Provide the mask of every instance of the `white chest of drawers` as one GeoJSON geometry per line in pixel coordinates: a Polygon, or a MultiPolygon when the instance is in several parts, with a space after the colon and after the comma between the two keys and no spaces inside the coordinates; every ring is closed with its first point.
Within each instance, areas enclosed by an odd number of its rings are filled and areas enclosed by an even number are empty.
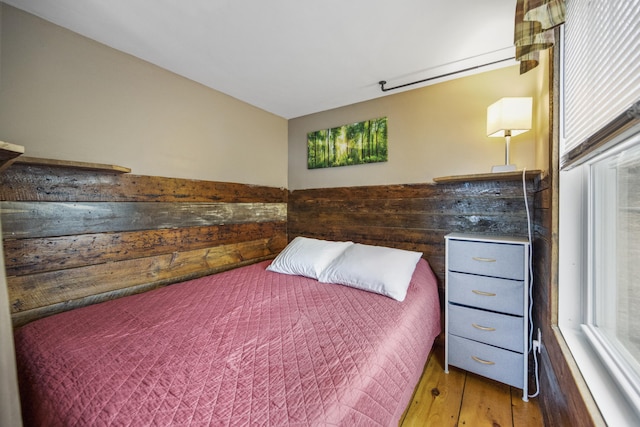
{"type": "Polygon", "coordinates": [[[446,255],[445,328],[445,373],[450,365],[523,389],[523,400],[528,402],[529,258],[530,245],[527,239],[514,237],[501,237],[486,235],[452,233],[445,236],[446,255]]]}

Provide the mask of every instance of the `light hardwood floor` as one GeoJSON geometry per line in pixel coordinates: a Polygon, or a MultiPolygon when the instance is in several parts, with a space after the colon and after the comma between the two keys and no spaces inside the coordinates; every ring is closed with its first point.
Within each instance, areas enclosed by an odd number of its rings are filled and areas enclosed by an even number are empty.
{"type": "Polygon", "coordinates": [[[522,390],[470,373],[451,366],[447,375],[443,371],[444,349],[437,345],[432,353],[411,402],[399,424],[402,427],[424,426],[491,427],[544,427],[544,421],[536,398],[532,398],[527,402],[522,401],[522,390]]]}

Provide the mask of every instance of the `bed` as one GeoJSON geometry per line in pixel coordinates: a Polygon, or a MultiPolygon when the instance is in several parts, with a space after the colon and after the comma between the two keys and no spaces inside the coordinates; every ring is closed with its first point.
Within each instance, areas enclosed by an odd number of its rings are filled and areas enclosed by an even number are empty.
{"type": "Polygon", "coordinates": [[[23,414],[26,426],[117,426],[286,425],[397,425],[420,377],[435,338],[440,332],[440,312],[436,279],[427,262],[420,258],[411,269],[406,293],[401,299],[359,288],[295,274],[271,271],[271,260],[40,319],[16,330],[15,339],[23,414]]]}

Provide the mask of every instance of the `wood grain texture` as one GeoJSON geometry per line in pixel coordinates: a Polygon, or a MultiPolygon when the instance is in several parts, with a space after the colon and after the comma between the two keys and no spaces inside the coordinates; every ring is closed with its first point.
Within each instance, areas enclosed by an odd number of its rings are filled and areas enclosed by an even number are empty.
{"type": "Polygon", "coordinates": [[[467,425],[477,427],[488,427],[507,426],[512,425],[512,414],[508,412],[499,409],[511,404],[510,386],[493,381],[489,381],[473,374],[467,374],[466,379],[464,396],[461,407],[459,425],[467,425]]]}
{"type": "Polygon", "coordinates": [[[432,180],[437,183],[465,182],[466,181],[483,181],[506,180],[520,180],[524,172],[526,178],[529,179],[534,178],[541,174],[542,170],[530,170],[524,171],[520,170],[518,171],[485,173],[481,174],[457,175],[453,176],[437,177],[432,180]]]}
{"type": "Polygon", "coordinates": [[[462,371],[455,369],[450,370],[449,374],[445,374],[441,359],[436,352],[432,352],[420,382],[416,388],[411,402],[407,409],[401,425],[405,427],[438,426],[456,426],[460,413],[460,405],[464,394],[466,374],[462,371]]]}
{"type": "MultiPolygon", "coordinates": [[[[290,192],[289,196],[292,203],[309,199],[314,200],[339,200],[351,197],[355,199],[406,199],[423,198],[480,197],[484,195],[502,195],[506,197],[513,197],[522,193],[522,187],[519,181],[479,181],[475,182],[460,182],[444,184],[408,184],[350,187],[324,188],[315,189],[297,190],[290,192]]],[[[528,181],[528,188],[533,188],[535,180],[528,181]]]]}
{"type": "MultiPolygon", "coordinates": [[[[174,283],[173,278],[167,282],[162,282],[144,283],[140,285],[136,285],[121,289],[118,289],[71,300],[68,300],[46,306],[14,313],[11,315],[13,327],[18,327],[40,318],[89,305],[148,291],[164,286],[170,285],[174,283]]],[[[250,260],[238,262],[228,265],[223,265],[219,267],[211,269],[207,274],[213,274],[251,264],[261,261],[263,259],[250,259],[250,260]]],[[[199,276],[188,277],[180,278],[179,281],[185,281],[199,276]]],[[[272,258],[268,256],[266,259],[272,258]]]]}
{"type": "Polygon", "coordinates": [[[19,202],[0,202],[0,210],[6,239],[21,238],[35,238],[39,237],[142,230],[262,222],[286,221],[287,203],[232,203],[140,202],[19,202]]]}
{"type": "Polygon", "coordinates": [[[287,190],[280,188],[232,183],[137,175],[90,171],[86,170],[59,166],[49,166],[22,164],[14,164],[5,175],[0,175],[0,200],[7,201],[100,202],[123,202],[127,201],[150,202],[180,202],[279,203],[287,200],[287,190]]]}
{"type": "MultiPolygon", "coordinates": [[[[332,240],[351,240],[367,244],[377,244],[422,252],[431,265],[439,279],[440,287],[444,282],[444,236],[452,231],[509,234],[523,236],[527,234],[527,225],[522,185],[521,181],[464,181],[441,184],[425,184],[347,187],[324,189],[298,190],[290,192],[288,200],[288,226],[289,240],[299,235],[332,240]]],[[[533,178],[526,182],[529,205],[533,207],[533,194],[537,181],[533,178]]]]}
{"type": "Polygon", "coordinates": [[[606,424],[585,382],[575,361],[571,358],[565,358],[565,354],[571,353],[557,326],[553,326],[542,350],[541,365],[541,387],[547,390],[542,397],[541,404],[546,408],[553,408],[552,412],[544,411],[546,425],[562,425],[553,423],[570,421],[571,425],[598,426],[605,426],[606,424]]]}
{"type": "MultiPolygon", "coordinates": [[[[421,252],[437,276],[442,313],[444,313],[444,285],[445,257],[444,236],[453,231],[504,234],[527,236],[527,218],[521,181],[506,180],[502,181],[466,181],[438,184],[419,184],[329,188],[291,191],[288,198],[288,240],[301,236],[332,240],[348,240],[365,244],[380,245],[421,252]]],[[[533,195],[538,184],[538,175],[526,181],[528,206],[533,209],[534,199],[533,195]]]]}
{"type": "Polygon", "coordinates": [[[522,391],[511,387],[511,402],[513,426],[516,427],[544,426],[545,425],[542,413],[538,404],[539,400],[537,399],[531,399],[527,402],[522,401],[522,391]]]}
{"type": "Polygon", "coordinates": [[[262,260],[273,255],[267,248],[269,241],[259,240],[202,249],[120,261],[116,262],[42,273],[26,276],[8,277],[8,286],[12,311],[15,313],[92,295],[144,284],[169,283],[189,278],[204,276],[224,266],[232,265],[249,259],[262,260]]]}
{"type": "Polygon", "coordinates": [[[66,162],[45,164],[29,162],[15,165],[0,177],[0,214],[2,218],[8,288],[14,326],[51,314],[252,263],[272,258],[287,245],[287,192],[281,189],[249,185],[121,174],[109,169],[93,169],[66,162]]]}
{"type": "MultiPolygon", "coordinates": [[[[551,369],[551,360],[545,346],[541,354],[540,382],[545,391],[541,395],[541,406],[547,408],[555,408],[552,412],[545,411],[545,423],[550,426],[559,425],[572,425],[570,413],[572,409],[567,399],[571,393],[568,389],[566,396],[561,388],[559,379],[568,384],[566,376],[568,369],[557,364],[556,369],[561,376],[556,375],[555,369],[551,369]]],[[[583,413],[575,418],[579,421],[579,425],[592,426],[593,422],[589,420],[588,414],[583,413]]],[[[544,340],[549,342],[552,340],[544,340]]]]}
{"type": "Polygon", "coordinates": [[[423,426],[470,427],[486,425],[493,427],[544,427],[538,399],[531,399],[526,403],[521,400],[522,394],[520,389],[510,387],[451,366],[447,375],[443,372],[444,346],[435,345],[427,363],[425,370],[416,388],[412,399],[399,423],[401,427],[423,426]]]}
{"type": "Polygon", "coordinates": [[[7,253],[12,255],[6,257],[6,276],[19,276],[137,258],[207,248],[213,244],[224,245],[266,238],[270,238],[268,249],[272,254],[276,254],[286,246],[286,222],[232,224],[201,227],[194,227],[126,232],[94,233],[80,235],[26,239],[11,239],[4,242],[7,253]]]}
{"type": "MultiPolygon", "coordinates": [[[[541,390],[540,399],[546,425],[570,425],[591,426],[599,424],[593,417],[595,413],[600,418],[597,408],[591,402],[591,410],[586,400],[592,402],[591,398],[582,394],[579,385],[583,380],[574,376],[565,355],[570,353],[566,348],[563,352],[563,340],[557,329],[557,278],[556,274],[557,264],[553,260],[558,255],[553,245],[557,245],[557,233],[555,216],[554,191],[553,177],[549,175],[542,180],[535,196],[534,233],[533,251],[534,255],[534,307],[533,314],[534,326],[541,329],[544,343],[539,359],[540,383],[541,390]]],[[[533,368],[533,360],[529,363],[533,368]]]]}

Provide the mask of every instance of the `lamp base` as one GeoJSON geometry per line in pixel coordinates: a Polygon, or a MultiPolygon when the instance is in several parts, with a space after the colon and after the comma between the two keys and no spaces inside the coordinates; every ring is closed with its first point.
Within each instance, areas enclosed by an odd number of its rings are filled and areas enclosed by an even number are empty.
{"type": "Polygon", "coordinates": [[[507,172],[517,171],[516,165],[512,164],[507,164],[503,165],[497,165],[492,167],[492,173],[507,172]]]}

